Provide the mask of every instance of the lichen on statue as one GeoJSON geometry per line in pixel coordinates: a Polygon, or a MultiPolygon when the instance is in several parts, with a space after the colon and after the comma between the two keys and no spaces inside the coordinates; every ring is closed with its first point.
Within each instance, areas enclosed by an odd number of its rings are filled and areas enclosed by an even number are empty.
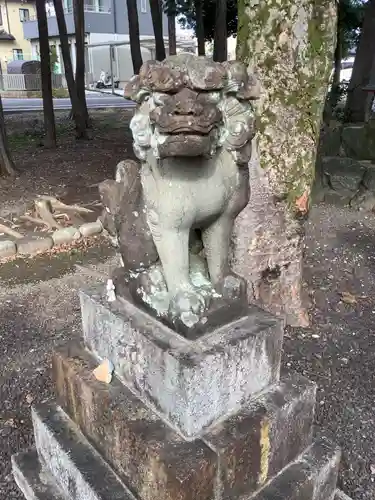
{"type": "Polygon", "coordinates": [[[235,218],[248,203],[250,193],[248,165],[255,128],[252,100],[258,98],[259,86],[253,76],[248,74],[244,64],[237,62],[216,63],[207,58],[185,53],[167,58],[164,62],[148,61],[141,67],[140,74],[132,78],[125,90],[125,97],[138,103],[130,125],[135,153],[141,164],[130,160],[122,162],[117,167],[116,180],[102,183],[100,190],[105,210],[105,226],[118,243],[124,266],[114,274],[116,293],[137,300],[162,319],[187,336],[193,336],[239,314],[247,304],[245,281],[230,270],[228,262],[229,246],[235,218]]]}

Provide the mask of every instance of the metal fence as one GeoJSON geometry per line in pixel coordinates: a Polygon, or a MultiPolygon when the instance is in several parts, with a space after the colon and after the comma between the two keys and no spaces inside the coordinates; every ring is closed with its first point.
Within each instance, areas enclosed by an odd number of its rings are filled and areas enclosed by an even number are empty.
{"type": "MultiPolygon", "coordinates": [[[[22,91],[26,90],[35,91],[39,91],[42,89],[41,80],[41,75],[37,74],[9,74],[5,73],[0,76],[0,86],[1,90],[10,91],[22,91]]],[[[65,75],[52,73],[52,88],[56,89],[63,88],[67,88],[67,85],[65,75]]]]}

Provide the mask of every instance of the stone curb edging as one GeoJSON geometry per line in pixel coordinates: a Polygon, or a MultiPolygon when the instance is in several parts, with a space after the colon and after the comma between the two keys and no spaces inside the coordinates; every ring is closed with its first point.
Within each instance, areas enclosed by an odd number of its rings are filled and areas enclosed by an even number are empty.
{"type": "Polygon", "coordinates": [[[52,234],[42,238],[34,238],[30,236],[26,236],[23,238],[16,241],[10,240],[6,240],[0,241],[0,259],[18,256],[29,256],[44,252],[61,245],[71,243],[78,240],[83,237],[85,238],[99,234],[103,232],[103,226],[100,220],[98,219],[94,222],[83,223],[79,228],[71,226],[57,230],[52,234]]]}

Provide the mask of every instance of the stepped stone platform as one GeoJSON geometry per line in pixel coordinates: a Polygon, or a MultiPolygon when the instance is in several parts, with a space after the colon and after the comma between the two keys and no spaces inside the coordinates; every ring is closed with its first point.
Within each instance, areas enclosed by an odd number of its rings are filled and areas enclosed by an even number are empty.
{"type": "Polygon", "coordinates": [[[36,447],[15,456],[12,460],[15,480],[27,499],[117,500],[232,500],[341,500],[346,497],[335,489],[341,451],[325,438],[314,442],[312,433],[316,386],[300,375],[291,374],[284,378],[279,375],[283,330],[281,322],[262,310],[250,306],[245,316],[195,340],[187,340],[145,312],[123,299],[107,303],[101,286],[81,293],[84,345],[72,344],[54,353],[52,374],[56,393],[56,403],[33,407],[32,414],[36,447]],[[92,372],[104,358],[114,364],[114,376],[110,384],[99,382],[92,372]]]}

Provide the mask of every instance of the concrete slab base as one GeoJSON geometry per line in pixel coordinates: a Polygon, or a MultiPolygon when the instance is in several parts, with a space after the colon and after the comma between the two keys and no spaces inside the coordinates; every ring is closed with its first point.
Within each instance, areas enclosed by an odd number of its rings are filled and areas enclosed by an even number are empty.
{"type": "MultiPolygon", "coordinates": [[[[60,500],[64,498],[71,500],[132,500],[148,498],[147,490],[131,492],[83,436],[78,429],[61,409],[53,405],[45,405],[33,410],[33,420],[37,451],[13,457],[13,470],[18,483],[27,499],[48,500],[60,500]]],[[[295,500],[334,500],[340,452],[327,441],[321,440],[309,448],[293,462],[283,469],[280,474],[251,496],[236,496],[244,500],[278,500],[282,499],[295,500]]],[[[200,498],[212,500],[213,496],[209,495],[200,498]]],[[[217,491],[215,497],[222,498],[221,494],[217,491]]],[[[174,499],[167,495],[168,500],[174,499]]]]}
{"type": "Polygon", "coordinates": [[[17,485],[27,500],[66,500],[56,485],[55,485],[53,477],[48,472],[44,470],[40,463],[36,449],[31,449],[31,450],[12,456],[12,468],[15,481],[17,485]]]}
{"type": "Polygon", "coordinates": [[[133,500],[133,497],[127,488],[113,471],[90,444],[75,425],[61,409],[54,405],[45,405],[32,409],[32,416],[35,440],[39,461],[43,468],[54,481],[61,493],[70,499],[79,500],[121,500],[133,500]]]}
{"type": "Polygon", "coordinates": [[[58,405],[46,404],[31,409],[36,449],[12,458],[15,480],[27,499],[42,500],[349,500],[336,487],[340,456],[340,450],[325,439],[312,443],[312,431],[316,385],[298,375],[290,375],[280,380],[279,372],[283,331],[279,321],[256,308],[250,309],[248,315],[196,340],[188,340],[126,301],[108,304],[102,289],[81,295],[85,347],[74,344],[58,351],[53,358],[53,377],[58,405]],[[93,372],[102,358],[114,363],[115,372],[110,384],[97,380],[93,372]]]}
{"type": "Polygon", "coordinates": [[[115,377],[109,385],[98,382],[92,374],[97,364],[94,357],[81,347],[73,345],[56,352],[53,358],[53,379],[59,404],[124,481],[135,491],[147,492],[147,500],[166,498],[184,500],[213,497],[218,481],[224,498],[228,499],[257,490],[303,452],[312,443],[312,428],[315,399],[315,385],[303,377],[295,374],[282,379],[279,383],[260,395],[248,401],[241,411],[208,430],[204,436],[193,441],[187,441],[137,398],[115,377]]]}
{"type": "Polygon", "coordinates": [[[249,307],[247,315],[195,340],[188,340],[165,325],[160,321],[124,299],[107,302],[105,288],[101,286],[80,293],[84,342],[88,350],[101,360],[109,359],[115,368],[115,372],[121,381],[156,411],[161,414],[189,440],[198,437],[207,427],[239,410],[245,401],[279,380],[283,331],[282,322],[256,307],[249,307]]]}

